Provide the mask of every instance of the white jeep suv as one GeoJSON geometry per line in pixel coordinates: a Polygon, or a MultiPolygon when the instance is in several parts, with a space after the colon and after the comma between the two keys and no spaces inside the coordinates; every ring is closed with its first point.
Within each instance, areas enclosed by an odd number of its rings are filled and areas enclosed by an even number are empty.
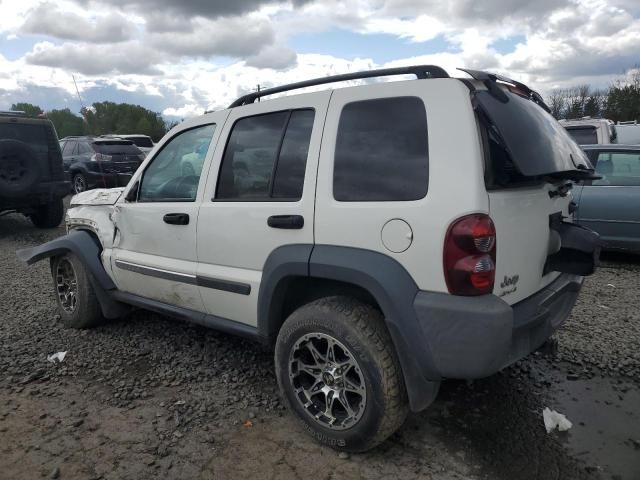
{"type": "Polygon", "coordinates": [[[61,316],[70,327],[90,327],[140,307],[251,338],[275,347],[275,370],[283,397],[317,441],[348,451],[363,451],[375,446],[401,426],[408,411],[424,410],[435,398],[442,378],[474,379],[491,375],[540,346],[566,320],[586,275],[592,274],[599,252],[597,234],[572,224],[571,180],[594,177],[589,160],[548,111],[539,95],[518,82],[483,72],[466,70],[470,78],[451,78],[438,66],[416,66],[339,75],[265,90],[241,97],[227,109],[189,120],[169,131],[123,189],[95,190],[74,196],[67,215],[68,235],[18,254],[29,263],[49,257],[61,316]],[[281,97],[258,103],[254,99],[310,86],[371,77],[414,74],[418,79],[379,83],[281,97]],[[202,155],[202,168],[187,172],[182,167],[186,150],[202,155]],[[190,148],[199,145],[208,138],[208,149],[190,148]]]}

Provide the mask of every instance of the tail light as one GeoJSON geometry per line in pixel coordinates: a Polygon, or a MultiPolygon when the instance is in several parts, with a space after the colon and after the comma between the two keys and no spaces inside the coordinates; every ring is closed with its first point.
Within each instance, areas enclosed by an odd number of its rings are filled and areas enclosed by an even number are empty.
{"type": "Polygon", "coordinates": [[[91,156],[90,161],[102,162],[105,161],[110,161],[112,160],[112,156],[100,153],[95,153],[95,154],[91,156]]]}
{"type": "Polygon", "coordinates": [[[450,293],[456,295],[480,295],[492,292],[495,278],[496,246],[496,236],[495,227],[490,217],[485,214],[473,214],[459,218],[450,225],[445,238],[444,247],[444,271],[446,283],[450,293]]]}

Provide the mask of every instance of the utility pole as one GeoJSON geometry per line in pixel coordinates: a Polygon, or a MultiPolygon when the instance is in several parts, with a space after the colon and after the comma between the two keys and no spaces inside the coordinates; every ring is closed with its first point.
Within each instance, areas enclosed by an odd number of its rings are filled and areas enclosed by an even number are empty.
{"type": "Polygon", "coordinates": [[[74,84],[81,107],[81,114],[82,112],[84,117],[84,107],[83,103],[79,90],[77,86],[77,83],[74,75],[72,73],[72,78],[74,82],[74,84]]]}
{"type": "MultiPolygon", "coordinates": [[[[257,84],[257,93],[259,94],[261,89],[260,84],[257,84]]],[[[258,102],[260,102],[260,97],[257,98],[258,102]]]]}

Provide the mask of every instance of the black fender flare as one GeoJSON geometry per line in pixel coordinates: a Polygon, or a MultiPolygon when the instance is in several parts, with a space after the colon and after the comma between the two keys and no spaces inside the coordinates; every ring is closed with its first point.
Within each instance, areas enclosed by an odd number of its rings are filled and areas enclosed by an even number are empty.
{"type": "Polygon", "coordinates": [[[92,285],[100,303],[103,314],[106,318],[116,318],[122,316],[130,309],[110,296],[110,292],[117,289],[116,285],[106,272],[101,262],[100,255],[102,248],[97,238],[90,232],[83,230],[72,230],[68,234],[35,247],[18,250],[15,255],[29,266],[46,258],[51,258],[70,252],[76,255],[86,268],[92,285]]]}
{"type": "Polygon", "coordinates": [[[371,294],[382,310],[391,337],[400,362],[412,411],[421,411],[434,401],[439,388],[440,376],[435,369],[435,363],[413,307],[418,288],[411,276],[402,265],[390,256],[377,252],[358,248],[322,245],[288,245],[274,250],[268,258],[263,271],[258,304],[258,329],[261,337],[268,338],[273,332],[279,305],[279,287],[287,278],[304,276],[339,281],[359,286],[371,294]]]}

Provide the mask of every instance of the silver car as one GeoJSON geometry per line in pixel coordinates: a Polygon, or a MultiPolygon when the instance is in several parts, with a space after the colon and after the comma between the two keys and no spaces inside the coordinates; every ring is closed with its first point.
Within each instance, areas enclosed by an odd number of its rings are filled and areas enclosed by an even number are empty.
{"type": "Polygon", "coordinates": [[[576,214],[577,222],[599,233],[606,249],[624,250],[640,254],[640,146],[607,144],[609,145],[583,145],[582,147],[589,157],[597,172],[602,178],[598,180],[586,181],[583,185],[577,186],[574,195],[578,208],[576,214]]]}

